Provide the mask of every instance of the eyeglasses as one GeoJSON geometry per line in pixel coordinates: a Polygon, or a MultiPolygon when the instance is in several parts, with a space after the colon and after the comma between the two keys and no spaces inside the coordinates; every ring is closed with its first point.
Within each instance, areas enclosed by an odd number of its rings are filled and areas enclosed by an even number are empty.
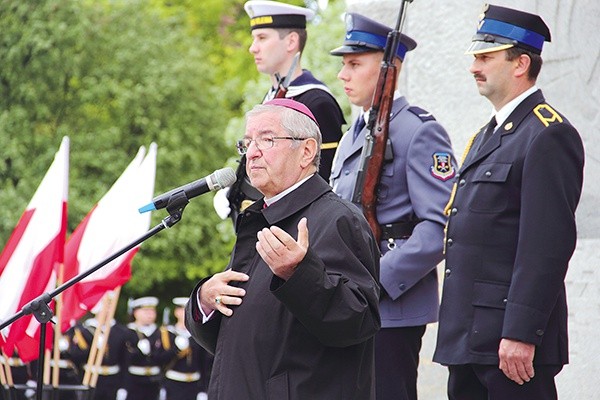
{"type": "Polygon", "coordinates": [[[264,135],[254,139],[245,138],[237,141],[236,146],[239,154],[242,155],[246,154],[251,143],[254,142],[257,149],[262,151],[267,150],[273,147],[276,140],[284,140],[303,141],[309,138],[282,137],[277,137],[269,135],[264,135]]]}

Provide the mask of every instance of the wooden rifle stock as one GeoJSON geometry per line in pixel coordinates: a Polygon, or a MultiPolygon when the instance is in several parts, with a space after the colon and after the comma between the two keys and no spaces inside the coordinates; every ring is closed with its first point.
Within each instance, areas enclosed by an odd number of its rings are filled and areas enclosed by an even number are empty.
{"type": "Polygon", "coordinates": [[[372,103],[369,113],[369,119],[367,125],[368,132],[365,138],[358,169],[357,178],[352,198],[353,203],[361,205],[365,217],[377,241],[380,242],[382,232],[376,215],[377,193],[388,144],[390,116],[392,109],[397,76],[397,68],[394,62],[400,38],[400,30],[406,5],[413,0],[403,0],[401,5],[396,28],[388,34],[379,76],[372,103]]]}

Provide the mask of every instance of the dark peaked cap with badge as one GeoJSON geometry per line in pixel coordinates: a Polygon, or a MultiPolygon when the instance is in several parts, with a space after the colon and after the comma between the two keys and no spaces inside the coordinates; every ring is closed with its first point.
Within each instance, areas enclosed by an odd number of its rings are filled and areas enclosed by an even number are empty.
{"type": "MultiPolygon", "coordinates": [[[[388,33],[392,31],[392,28],[357,13],[347,13],[345,18],[346,26],[346,32],[345,39],[342,46],[330,51],[330,55],[341,56],[345,54],[370,52],[377,51],[383,51],[386,44],[388,33]]],[[[401,34],[396,55],[403,62],[406,53],[416,47],[417,43],[411,38],[406,35],[401,34]]]]}
{"type": "Polygon", "coordinates": [[[301,7],[273,1],[261,0],[250,0],[244,4],[244,9],[251,19],[250,21],[251,29],[266,28],[295,28],[306,29],[306,20],[310,21],[316,14],[313,10],[301,7]]]}
{"type": "Polygon", "coordinates": [[[479,54],[507,49],[513,47],[518,47],[530,51],[535,54],[541,54],[542,48],[545,41],[550,42],[551,38],[550,30],[540,16],[521,11],[499,6],[486,4],[480,17],[477,33],[473,37],[470,47],[467,49],[466,54],[479,54]]]}

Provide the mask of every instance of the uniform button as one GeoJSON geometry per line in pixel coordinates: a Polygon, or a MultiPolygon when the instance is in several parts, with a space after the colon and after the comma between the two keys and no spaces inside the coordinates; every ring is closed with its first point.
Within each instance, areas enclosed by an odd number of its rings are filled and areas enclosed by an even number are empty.
{"type": "Polygon", "coordinates": [[[451,273],[451,268],[450,270],[449,268],[445,270],[445,277],[449,277],[451,273]]]}
{"type": "Polygon", "coordinates": [[[459,186],[464,186],[466,184],[466,180],[465,179],[461,179],[459,182],[459,186]]]}
{"type": "Polygon", "coordinates": [[[402,291],[404,291],[406,287],[405,284],[399,284],[399,289],[402,291]]]}
{"type": "Polygon", "coordinates": [[[456,215],[458,211],[458,209],[456,208],[452,208],[451,213],[452,215],[456,215]]]}
{"type": "Polygon", "coordinates": [[[543,336],[544,332],[542,329],[538,329],[536,332],[536,335],[541,336],[543,336]]]}
{"type": "Polygon", "coordinates": [[[349,175],[350,173],[350,171],[349,170],[345,170],[344,173],[345,175],[349,175]]]}
{"type": "Polygon", "coordinates": [[[508,302],[508,301],[505,297],[503,300],[503,304],[507,304],[508,302]]]}
{"type": "Polygon", "coordinates": [[[485,174],[486,177],[489,177],[493,174],[492,173],[491,171],[487,171],[485,174]]]}
{"type": "Polygon", "coordinates": [[[453,242],[454,241],[450,238],[448,238],[446,242],[448,247],[452,246],[453,242]]]}

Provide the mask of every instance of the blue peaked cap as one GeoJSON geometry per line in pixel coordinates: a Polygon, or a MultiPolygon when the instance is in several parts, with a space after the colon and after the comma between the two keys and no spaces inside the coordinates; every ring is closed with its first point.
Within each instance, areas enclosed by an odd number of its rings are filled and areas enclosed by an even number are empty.
{"type": "Polygon", "coordinates": [[[477,33],[473,36],[472,43],[465,53],[470,54],[478,54],[501,50],[513,47],[518,47],[540,55],[545,41],[550,42],[551,38],[550,30],[540,16],[508,8],[486,4],[480,17],[477,33]]]}
{"type": "MultiPolygon", "coordinates": [[[[357,13],[347,13],[345,18],[346,26],[346,32],[344,41],[342,46],[330,51],[330,54],[336,56],[353,53],[360,53],[376,51],[382,51],[385,49],[388,33],[392,31],[392,28],[357,13]]],[[[402,34],[400,36],[398,48],[395,55],[403,61],[407,52],[414,49],[417,45],[415,41],[406,35],[402,34]]]]}

